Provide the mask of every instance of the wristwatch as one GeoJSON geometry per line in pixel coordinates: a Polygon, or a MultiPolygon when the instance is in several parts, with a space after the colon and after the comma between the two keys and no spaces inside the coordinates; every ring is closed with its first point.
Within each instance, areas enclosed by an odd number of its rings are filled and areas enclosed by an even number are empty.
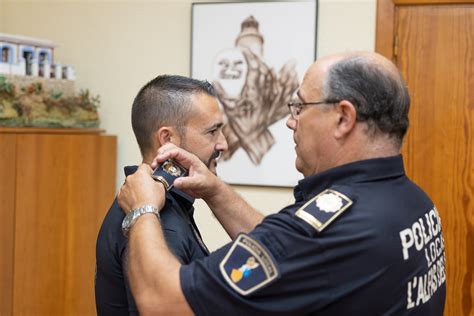
{"type": "Polygon", "coordinates": [[[123,234],[127,237],[129,232],[131,228],[140,216],[141,216],[148,213],[152,213],[156,215],[159,220],[160,218],[159,209],[151,205],[146,205],[132,210],[126,215],[122,223],[122,230],[123,234]]]}

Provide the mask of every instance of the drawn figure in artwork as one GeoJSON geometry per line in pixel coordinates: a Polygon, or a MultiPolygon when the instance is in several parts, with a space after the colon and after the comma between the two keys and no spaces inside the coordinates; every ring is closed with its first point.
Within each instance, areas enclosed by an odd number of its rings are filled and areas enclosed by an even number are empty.
{"type": "Polygon", "coordinates": [[[229,123],[223,129],[230,149],[224,153],[222,159],[229,160],[236,150],[243,148],[254,165],[259,165],[262,159],[275,143],[275,139],[269,130],[271,125],[287,116],[288,112],[287,106],[299,84],[297,76],[295,61],[287,61],[278,73],[263,61],[263,47],[264,39],[258,29],[260,23],[252,16],[250,16],[241,23],[241,31],[235,42],[235,47],[223,50],[216,55],[213,66],[213,84],[224,109],[229,123]]]}

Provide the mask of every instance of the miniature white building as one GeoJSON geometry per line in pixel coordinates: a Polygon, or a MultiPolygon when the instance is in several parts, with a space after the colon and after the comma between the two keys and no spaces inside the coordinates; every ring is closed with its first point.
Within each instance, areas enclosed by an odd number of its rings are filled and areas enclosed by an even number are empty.
{"type": "Polygon", "coordinates": [[[14,75],[33,76],[48,78],[75,80],[75,76],[74,69],[70,66],[63,66],[53,63],[53,53],[56,46],[52,41],[41,39],[17,35],[3,34],[0,33],[0,74],[14,75]]]}

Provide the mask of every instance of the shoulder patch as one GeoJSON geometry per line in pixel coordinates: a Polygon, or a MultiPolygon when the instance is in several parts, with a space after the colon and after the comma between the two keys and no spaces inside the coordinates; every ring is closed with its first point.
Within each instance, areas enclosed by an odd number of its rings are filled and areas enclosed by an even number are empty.
{"type": "Polygon", "coordinates": [[[271,254],[258,242],[245,234],[241,234],[236,239],[224,258],[220,264],[220,270],[225,280],[235,291],[244,296],[248,295],[274,281],[279,275],[277,267],[271,254]]]}
{"type": "Polygon", "coordinates": [[[353,201],[343,194],[332,189],[326,189],[304,204],[301,208],[296,211],[295,215],[313,227],[316,231],[321,232],[331,223],[353,204],[353,201]]]}

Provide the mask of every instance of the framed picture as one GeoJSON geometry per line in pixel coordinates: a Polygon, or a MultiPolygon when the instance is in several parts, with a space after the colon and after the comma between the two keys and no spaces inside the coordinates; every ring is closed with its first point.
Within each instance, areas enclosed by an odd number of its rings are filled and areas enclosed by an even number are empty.
{"type": "Polygon", "coordinates": [[[296,155],[294,149],[293,132],[285,126],[289,113],[287,104],[294,98],[305,71],[316,59],[317,27],[317,0],[305,1],[282,1],[219,3],[192,3],[192,32],[191,77],[212,82],[228,119],[224,131],[230,148],[219,161],[218,174],[224,181],[234,184],[280,186],[294,186],[302,176],[294,167],[296,155]]]}

